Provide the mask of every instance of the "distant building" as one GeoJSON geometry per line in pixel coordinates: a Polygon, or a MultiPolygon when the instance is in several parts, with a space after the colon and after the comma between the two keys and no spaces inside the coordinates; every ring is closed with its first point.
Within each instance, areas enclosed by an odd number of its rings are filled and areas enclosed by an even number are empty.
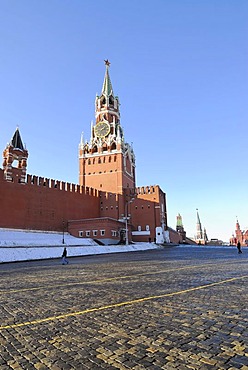
{"type": "Polygon", "coordinates": [[[214,238],[210,239],[207,243],[207,245],[217,246],[224,245],[224,242],[223,241],[216,238],[214,238]]]}
{"type": "Polygon", "coordinates": [[[208,240],[208,239],[205,227],[203,231],[202,232],[202,227],[198,211],[198,208],[197,211],[197,218],[196,229],[195,242],[198,244],[203,244],[203,245],[207,244],[208,240]]]}
{"type": "Polygon", "coordinates": [[[242,246],[248,246],[248,228],[242,231],[240,228],[240,225],[238,219],[237,219],[236,223],[235,236],[234,233],[230,239],[230,244],[232,245],[236,245],[238,241],[239,241],[242,246]]]}

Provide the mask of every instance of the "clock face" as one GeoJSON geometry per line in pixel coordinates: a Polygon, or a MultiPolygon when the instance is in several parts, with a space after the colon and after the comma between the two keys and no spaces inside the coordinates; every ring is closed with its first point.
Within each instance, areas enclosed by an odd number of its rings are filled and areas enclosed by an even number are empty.
{"type": "Polygon", "coordinates": [[[99,122],[95,127],[94,132],[95,130],[95,135],[99,137],[104,137],[108,135],[110,131],[110,127],[108,123],[106,122],[99,122]]]}

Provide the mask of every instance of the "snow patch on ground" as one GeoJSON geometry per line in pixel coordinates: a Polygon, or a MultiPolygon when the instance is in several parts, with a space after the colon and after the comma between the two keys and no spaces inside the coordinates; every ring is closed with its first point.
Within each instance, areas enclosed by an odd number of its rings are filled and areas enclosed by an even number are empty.
{"type": "Polygon", "coordinates": [[[153,243],[139,243],[128,245],[119,245],[99,246],[94,240],[86,238],[76,238],[66,233],[64,235],[64,245],[63,242],[63,234],[54,232],[44,232],[20,230],[0,229],[0,263],[5,262],[23,261],[30,260],[56,258],[60,258],[64,247],[66,246],[68,254],[68,258],[74,256],[80,256],[87,255],[111,253],[135,251],[154,249],[160,248],[159,246],[153,243]]]}

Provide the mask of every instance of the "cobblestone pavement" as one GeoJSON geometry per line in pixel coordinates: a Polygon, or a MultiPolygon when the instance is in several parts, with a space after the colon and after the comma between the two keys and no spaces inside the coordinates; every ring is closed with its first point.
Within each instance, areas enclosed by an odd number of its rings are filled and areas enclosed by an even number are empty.
{"type": "Polygon", "coordinates": [[[236,249],[231,247],[222,248],[188,247],[180,246],[160,250],[88,257],[69,258],[71,264],[64,266],[58,260],[23,262],[0,265],[0,369],[50,370],[85,369],[181,369],[248,369],[248,248],[243,250],[243,255],[238,255],[236,249]]]}

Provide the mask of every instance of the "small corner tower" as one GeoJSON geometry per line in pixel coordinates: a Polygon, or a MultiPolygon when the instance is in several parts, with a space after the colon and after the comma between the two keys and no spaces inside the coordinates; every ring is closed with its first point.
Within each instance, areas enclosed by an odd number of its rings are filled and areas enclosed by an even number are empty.
{"type": "Polygon", "coordinates": [[[179,213],[177,217],[176,230],[181,237],[182,237],[182,241],[185,242],[186,238],[186,233],[183,226],[182,219],[182,217],[179,213]]]}
{"type": "Polygon", "coordinates": [[[8,144],[3,152],[3,166],[4,176],[5,180],[12,182],[25,183],[28,152],[24,147],[19,130],[19,128],[17,128],[12,138],[10,143],[8,144]]]}
{"type": "Polygon", "coordinates": [[[91,136],[89,142],[84,142],[83,134],[79,148],[79,184],[85,186],[94,188],[98,190],[119,194],[123,194],[127,188],[135,190],[135,157],[132,146],[125,142],[123,130],[120,123],[120,105],[118,97],[114,95],[113,89],[109,73],[110,62],[105,59],[105,74],[101,94],[96,96],[95,103],[95,123],[91,125],[91,136]]]}

